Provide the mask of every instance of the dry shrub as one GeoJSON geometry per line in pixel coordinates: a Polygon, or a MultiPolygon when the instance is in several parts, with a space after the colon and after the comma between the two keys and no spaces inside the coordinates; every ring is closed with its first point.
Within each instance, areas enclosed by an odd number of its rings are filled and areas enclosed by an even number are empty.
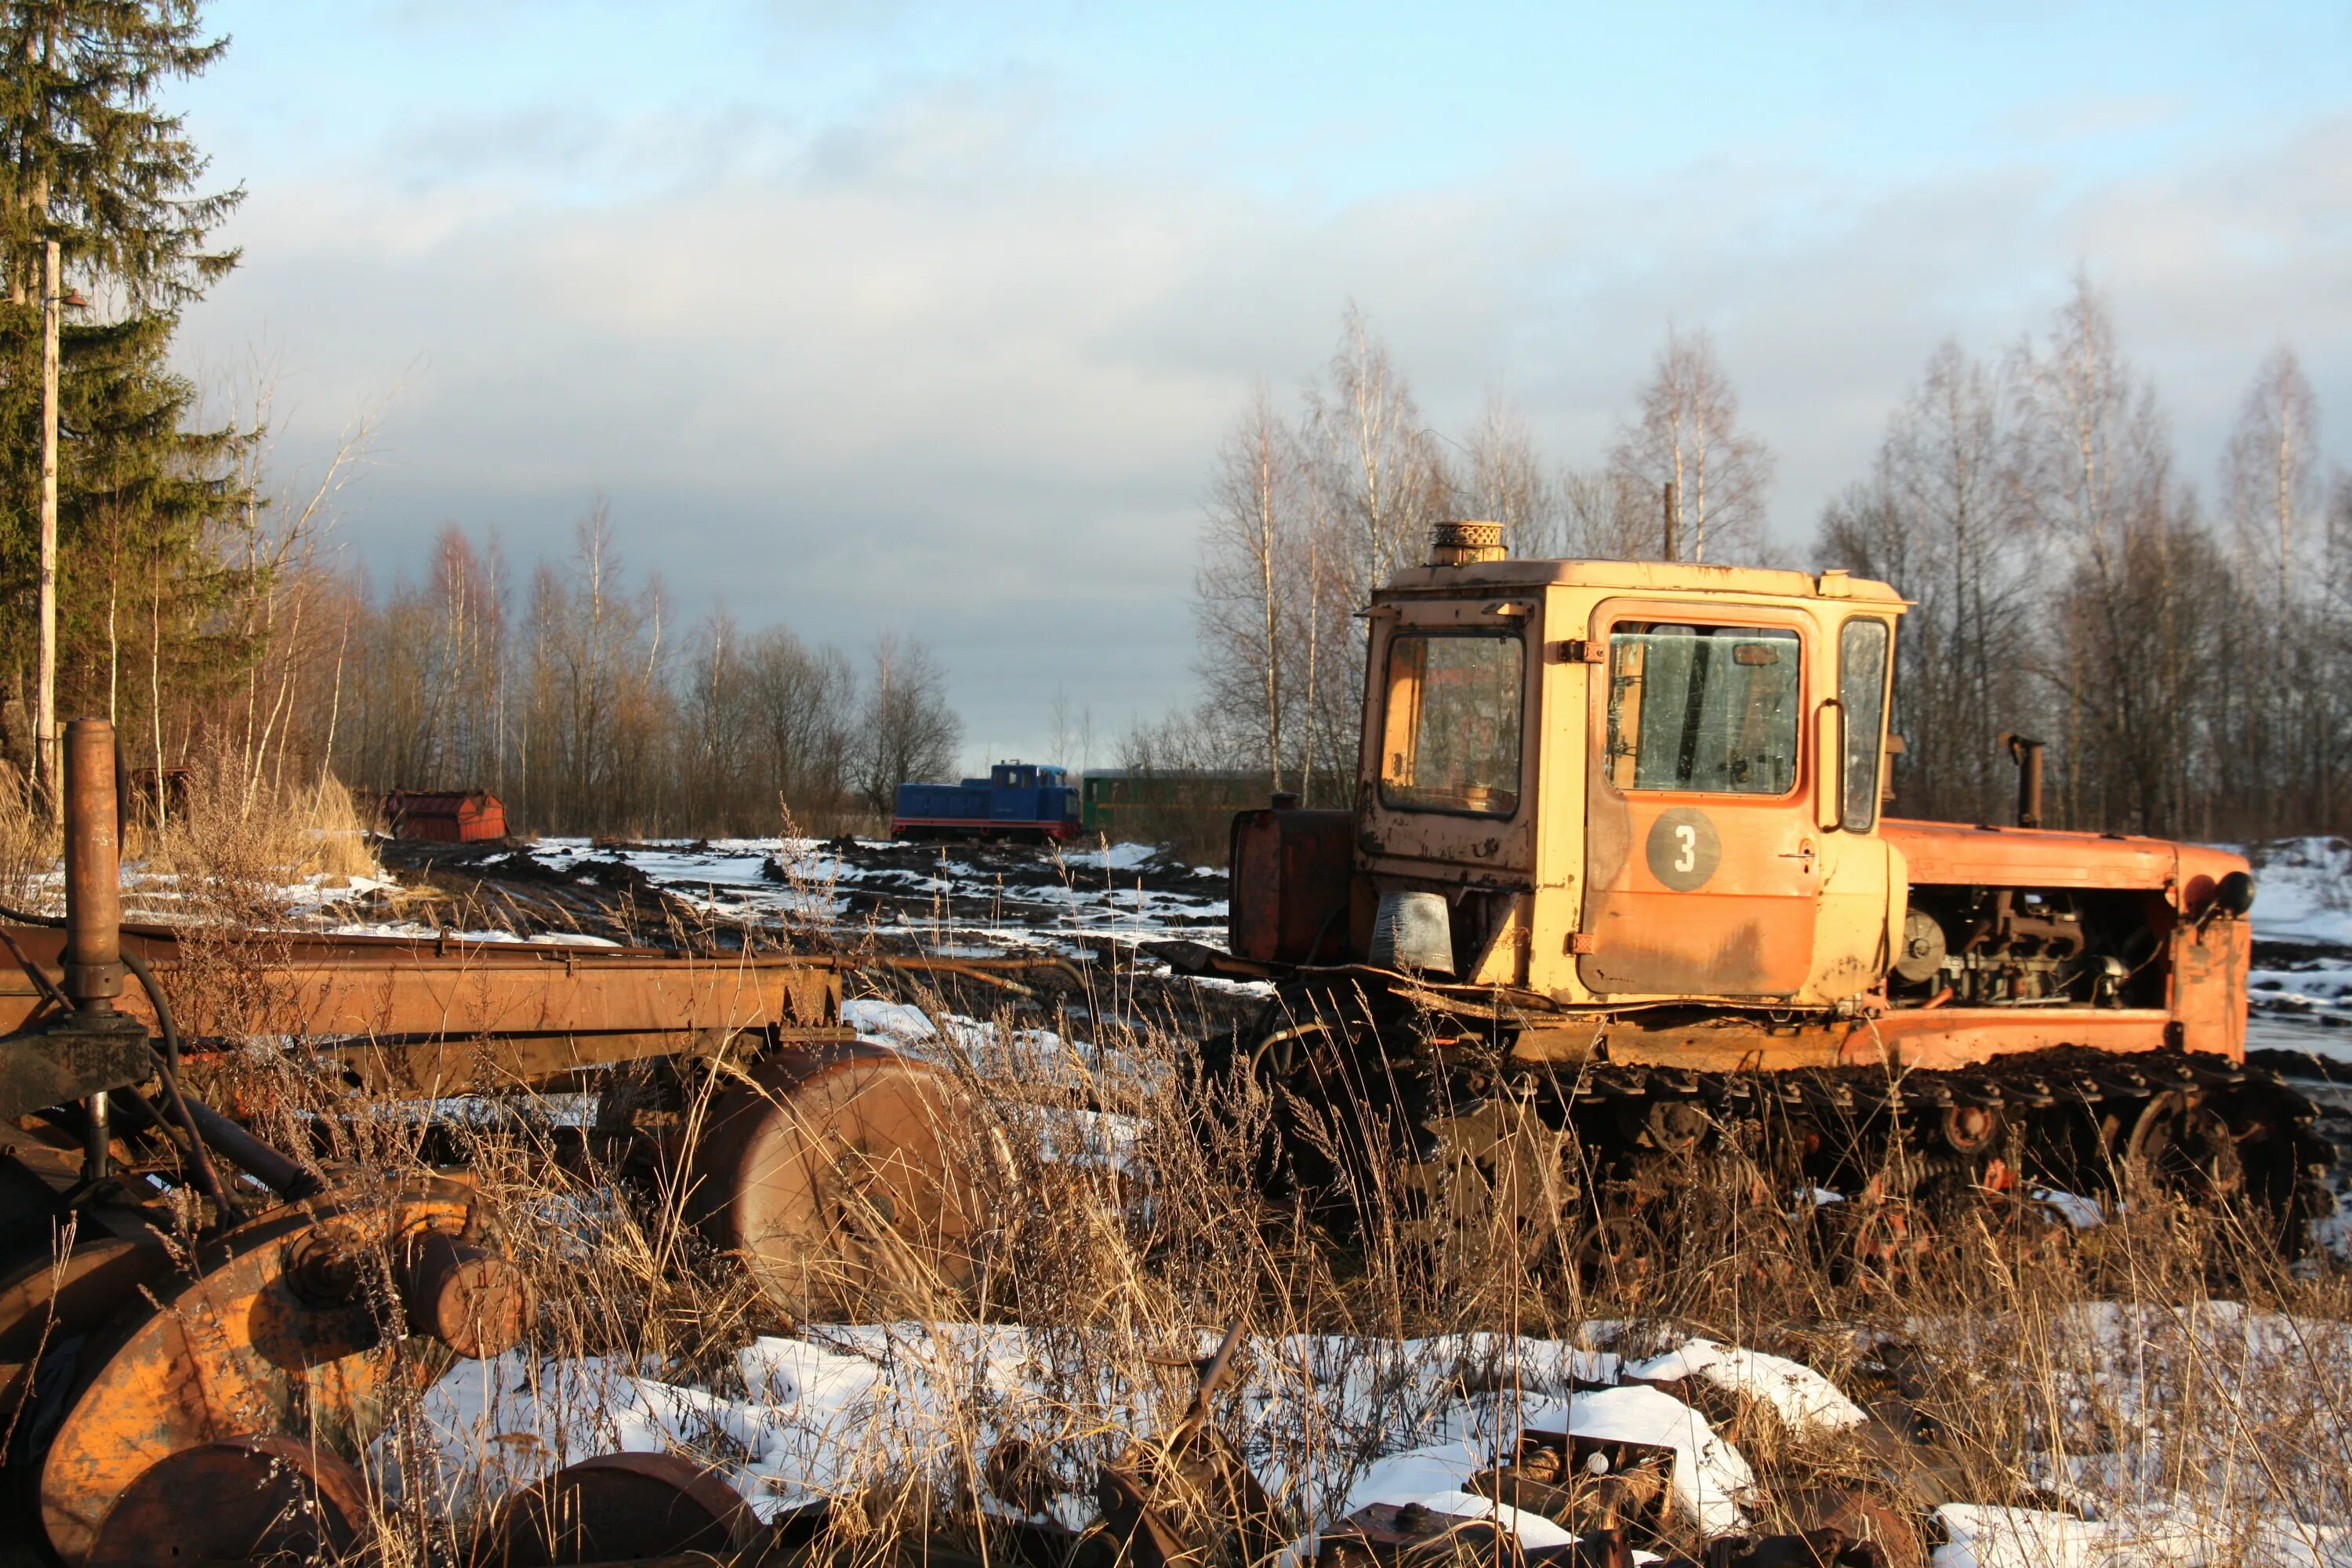
{"type": "Polygon", "coordinates": [[[45,913],[62,910],[61,836],[58,827],[31,805],[22,791],[15,788],[0,788],[0,904],[20,910],[45,913]]]}
{"type": "Polygon", "coordinates": [[[368,829],[347,788],[331,775],[290,781],[252,774],[233,750],[218,749],[196,753],[180,809],[145,826],[146,897],[149,902],[204,923],[268,924],[282,922],[294,901],[289,890],[314,877],[331,886],[347,886],[352,878],[383,876],[369,843],[368,829]]]}

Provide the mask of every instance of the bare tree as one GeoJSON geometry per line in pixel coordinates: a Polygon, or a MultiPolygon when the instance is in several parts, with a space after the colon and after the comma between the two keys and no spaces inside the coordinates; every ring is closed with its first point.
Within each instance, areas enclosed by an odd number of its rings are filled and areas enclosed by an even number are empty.
{"type": "Polygon", "coordinates": [[[2033,656],[2033,558],[2004,465],[2010,450],[1996,374],[1948,341],[1931,356],[1922,382],[1890,418],[1871,482],[1849,491],[1825,516],[1820,559],[1891,581],[1912,597],[1895,699],[1908,744],[1897,774],[1906,813],[1974,820],[1993,820],[2007,785],[1997,736],[2026,726],[2039,699],[2025,688],[2023,670],[2033,656]]]}
{"type": "Polygon", "coordinates": [[[856,679],[849,661],[835,649],[811,647],[787,627],[777,626],[756,635],[748,649],[750,710],[747,742],[761,759],[770,804],[780,799],[793,816],[811,822],[838,812],[848,803],[852,728],[856,719],[856,679]]]}
{"type": "Polygon", "coordinates": [[[1538,454],[1533,435],[1523,414],[1505,394],[1489,391],[1466,443],[1467,472],[1464,475],[1460,510],[1466,516],[1502,523],[1507,546],[1517,553],[1546,555],[1557,532],[1557,497],[1538,454]]]}
{"type": "Polygon", "coordinates": [[[1365,313],[1350,300],[1343,315],[1341,342],[1326,371],[1325,383],[1308,391],[1308,421],[1324,452],[1349,538],[1353,582],[1364,590],[1387,581],[1400,566],[1418,559],[1419,542],[1453,489],[1410,386],[1365,313]]]}
{"type": "Polygon", "coordinates": [[[1654,494],[1674,484],[1679,552],[1691,560],[1754,558],[1763,548],[1765,502],[1775,462],[1765,444],[1739,429],[1738,397],[1718,362],[1711,338],[1703,328],[1686,333],[1670,325],[1635,420],[1622,426],[1612,458],[1612,468],[1654,494]]]}
{"type": "Polygon", "coordinates": [[[2226,616],[2214,588],[2222,565],[2198,521],[2194,498],[2175,472],[2169,437],[2152,388],[2119,352],[2111,312],[2086,276],[2079,275],[2042,347],[2017,350],[2011,378],[2018,420],[2011,481],[2019,506],[2066,573],[2050,612],[2060,642],[2042,669],[2063,697],[2061,802],[2065,820],[2130,824],[2153,834],[2172,831],[2182,816],[2200,737],[2182,721],[2201,713],[2212,668],[2207,634],[2226,616]]]}
{"type": "Polygon", "coordinates": [[[2242,556],[2250,565],[2265,564],[2276,585],[2275,608],[2283,624],[2287,618],[2311,521],[2317,506],[2317,417],[2315,395],[2293,351],[2282,346],[2264,360],[2247,393],[2238,422],[2222,456],[2222,486],[2242,556]]]}
{"type": "Polygon", "coordinates": [[[1254,387],[1249,405],[1221,445],[1205,509],[1195,587],[1195,617],[1202,646],[1201,671],[1212,700],[1237,718],[1245,714],[1257,737],[1256,756],[1280,789],[1289,737],[1285,726],[1290,692],[1287,668],[1301,552],[1298,462],[1295,437],[1262,382],[1254,387]]]}
{"type": "Polygon", "coordinates": [[[1661,495],[1630,472],[1603,468],[1562,468],[1553,485],[1557,502],[1557,530],[1551,549],[1562,557],[1580,559],[1613,560],[1658,559],[1662,554],[1663,516],[1661,495]]]}
{"type": "Polygon", "coordinates": [[[944,775],[952,768],[963,726],[947,704],[945,673],[920,641],[902,641],[887,632],[877,637],[871,649],[869,676],[861,723],[859,787],[868,807],[884,815],[892,810],[898,784],[944,775]]]}

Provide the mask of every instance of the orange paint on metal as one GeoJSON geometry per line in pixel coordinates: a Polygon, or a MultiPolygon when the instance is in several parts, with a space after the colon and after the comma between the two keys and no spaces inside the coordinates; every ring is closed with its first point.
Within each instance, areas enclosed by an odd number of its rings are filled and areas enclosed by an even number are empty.
{"type": "Polygon", "coordinates": [[[1353,834],[1353,814],[1336,810],[1265,809],[1239,814],[1233,826],[1229,905],[1234,916],[1229,946],[1234,954],[1253,960],[1290,963],[1331,963],[1346,958],[1349,935],[1347,920],[1353,834]]]}
{"type": "MultiPolygon", "coordinates": [[[[1591,642],[1613,648],[1608,676],[1587,682],[1587,868],[1581,932],[1591,939],[1576,965],[1580,983],[1598,994],[1793,997],[1805,990],[1812,967],[1821,879],[1820,829],[1814,821],[1812,769],[1796,744],[1798,714],[1811,688],[1825,684],[1811,618],[1791,610],[1690,601],[1613,598],[1594,606],[1588,629],[1591,642]],[[1755,626],[1774,634],[1774,651],[1793,661],[1794,706],[1784,714],[1791,753],[1787,788],[1769,795],[1635,786],[1633,750],[1612,752],[1612,702],[1620,739],[1638,733],[1648,651],[1628,631],[1660,624],[1710,628],[1755,626]]],[[[1764,721],[1750,711],[1749,729],[1764,721]]]]}
{"type": "Polygon", "coordinates": [[[2179,878],[2181,847],[2168,841],[2123,836],[1889,819],[1882,825],[1882,835],[1904,853],[1914,885],[1972,885],[2053,889],[2159,889],[2179,878]]]}
{"type": "Polygon", "coordinates": [[[321,1200],[276,1210],[201,1247],[194,1259],[199,1276],[151,1300],[134,1297],[82,1360],[90,1371],[70,1396],[40,1464],[39,1513],[52,1546],[69,1565],[85,1562],[115,1500],[153,1466],[187,1448],[257,1433],[304,1430],[331,1447],[364,1442],[396,1391],[429,1381],[439,1370],[436,1358],[401,1354],[399,1341],[385,1339],[364,1290],[345,1300],[308,1298],[287,1275],[296,1242],[323,1224],[337,1227],[339,1244],[396,1248],[426,1231],[457,1232],[468,1217],[468,1196],[462,1188],[439,1184],[385,1204],[343,1210],[321,1200]]]}

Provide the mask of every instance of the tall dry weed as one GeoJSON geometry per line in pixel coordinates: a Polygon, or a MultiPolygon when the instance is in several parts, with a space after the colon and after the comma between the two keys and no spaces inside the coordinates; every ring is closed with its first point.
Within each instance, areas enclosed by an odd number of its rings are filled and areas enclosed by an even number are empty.
{"type": "MultiPolygon", "coordinates": [[[[2027,1206],[1987,1205],[1890,1264],[1857,1266],[1845,1215],[1769,1191],[1738,1152],[1689,1163],[1650,1215],[1666,1247],[1638,1273],[1578,1267],[1579,1213],[1529,1230],[1479,1181],[1440,1183],[1395,1154],[1360,1164],[1351,1224],[1266,1184],[1266,1135],[1285,1109],[1246,1074],[1204,1071],[1199,1042],[1131,1018],[1130,976],[1097,973],[1102,992],[1049,1002],[995,988],[947,993],[907,980],[886,991],[929,1021],[903,1047],[936,1069],[946,1163],[971,1203],[968,1283],[887,1263],[853,1280],[851,1317],[889,1326],[852,1334],[795,1319],[687,1223],[682,1192],[663,1161],[743,1079],[728,1058],[685,1060],[615,1077],[587,1097],[531,1092],[435,1104],[356,1092],[283,1037],[227,1064],[268,1129],[335,1171],[382,1182],[464,1170],[505,1247],[538,1280],[543,1311],[517,1377],[552,1398],[567,1367],[599,1364],[739,1396],[735,1354],[759,1334],[803,1334],[932,1391],[919,1405],[882,1402],[832,1432],[832,1540],[845,1563],[880,1562],[917,1535],[983,1550],[1004,1525],[1007,1453],[1024,1454],[1022,1490],[1071,1500],[1138,1436],[1167,1432],[1192,1401],[1194,1362],[1226,1327],[1245,1328],[1242,1395],[1218,1402],[1213,1421],[1301,1524],[1321,1522],[1375,1461],[1469,1412],[1475,1442],[1507,1444],[1518,1399],[1570,1393],[1550,1343],[1640,1355],[1700,1335],[1805,1361],[1872,1408],[1898,1444],[1790,1432],[1751,1407],[1716,1412],[1764,1479],[1756,1517],[1792,1524],[1809,1489],[1855,1484],[1921,1497],[2086,1510],[2198,1542],[2198,1562],[2260,1563],[2276,1543],[2246,1521],[2352,1512],[2352,1305],[2340,1275],[2287,1267],[2231,1217],[2140,1193],[2079,1233],[2027,1206]],[[1018,1387],[990,1374],[1017,1344],[1018,1387]]],[[[373,1461],[413,1472],[382,1518],[388,1562],[458,1561],[480,1516],[421,1486],[448,1458],[415,1398],[394,1411],[373,1461]]],[[[516,1454],[467,1455],[479,1475],[512,1473],[516,1454]]],[[[724,1433],[697,1449],[724,1458],[724,1433]]]]}

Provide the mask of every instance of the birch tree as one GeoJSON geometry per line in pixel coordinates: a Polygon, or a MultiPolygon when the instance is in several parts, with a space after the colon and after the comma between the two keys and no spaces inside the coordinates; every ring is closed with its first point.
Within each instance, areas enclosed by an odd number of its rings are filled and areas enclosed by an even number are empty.
{"type": "Polygon", "coordinates": [[[1653,495],[1673,484],[1678,555],[1692,562],[1754,560],[1763,550],[1766,501],[1775,466],[1769,448],[1738,426],[1738,399],[1717,359],[1711,336],[1702,328],[1685,333],[1670,324],[1634,419],[1622,426],[1612,457],[1612,469],[1653,495]]]}
{"type": "Polygon", "coordinates": [[[1306,564],[1297,440],[1262,381],[1254,387],[1249,405],[1220,446],[1205,504],[1193,609],[1202,649],[1201,671],[1210,698],[1254,732],[1258,761],[1281,790],[1294,737],[1286,727],[1292,694],[1292,642],[1305,607],[1298,603],[1306,564]]]}

